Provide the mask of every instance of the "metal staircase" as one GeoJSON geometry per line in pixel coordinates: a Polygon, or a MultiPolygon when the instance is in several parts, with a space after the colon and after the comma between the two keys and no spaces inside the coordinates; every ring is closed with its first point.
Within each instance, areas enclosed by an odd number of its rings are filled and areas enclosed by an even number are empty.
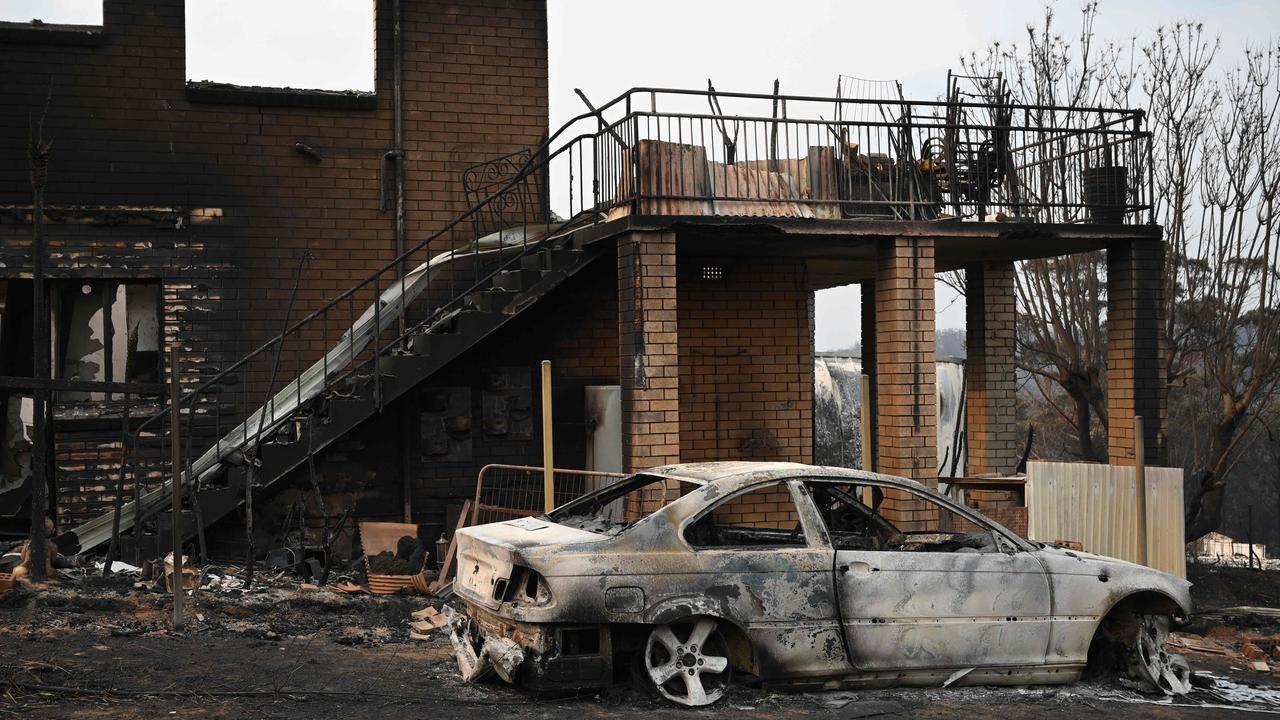
{"type": "MultiPolygon", "coordinates": [[[[338,440],[494,332],[588,264],[599,254],[570,247],[549,247],[536,250],[523,257],[519,267],[495,273],[492,287],[473,291],[466,296],[461,307],[422,331],[411,335],[404,349],[385,352],[364,372],[353,374],[340,390],[332,390],[292,413],[279,430],[258,442],[252,477],[256,492],[261,492],[306,463],[308,458],[338,440]]],[[[196,490],[194,503],[200,506],[201,521],[206,527],[235,510],[244,500],[244,486],[250,477],[246,466],[230,467],[225,481],[196,490]]],[[[186,536],[192,537],[197,529],[187,526],[186,536]]]]}
{"type": "MultiPolygon", "coordinates": [[[[577,122],[595,117],[589,114],[574,119],[537,149],[499,158],[467,169],[463,176],[465,195],[472,204],[465,212],[362,281],[296,322],[252,352],[223,369],[196,364],[181,369],[189,388],[179,402],[186,467],[180,475],[193,522],[183,522],[188,538],[236,509],[246,498],[246,484],[252,482],[254,494],[268,488],[507,323],[588,264],[599,253],[579,248],[571,231],[600,220],[581,193],[569,197],[570,220],[561,220],[551,214],[546,182],[552,162],[580,165],[596,133],[575,136],[555,152],[548,152],[554,140],[577,122]],[[330,348],[316,358],[319,347],[330,348]]],[[[170,416],[167,408],[139,424],[123,442],[125,453],[117,490],[124,490],[126,473],[133,482],[133,499],[74,529],[83,550],[91,550],[153,518],[159,534],[168,535],[172,473],[168,465],[170,416]]]]}

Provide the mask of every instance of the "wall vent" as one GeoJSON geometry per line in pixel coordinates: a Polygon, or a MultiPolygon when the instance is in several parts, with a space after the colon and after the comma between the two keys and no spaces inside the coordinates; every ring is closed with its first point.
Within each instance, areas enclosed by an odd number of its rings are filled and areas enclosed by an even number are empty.
{"type": "Polygon", "coordinates": [[[719,265],[703,265],[700,272],[700,278],[704,281],[721,281],[725,279],[725,271],[723,266],[719,265]]]}

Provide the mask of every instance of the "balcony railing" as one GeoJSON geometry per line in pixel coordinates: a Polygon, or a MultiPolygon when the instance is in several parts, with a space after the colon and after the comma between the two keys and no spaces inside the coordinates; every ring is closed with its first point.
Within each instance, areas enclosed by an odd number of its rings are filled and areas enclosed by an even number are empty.
{"type": "Polygon", "coordinates": [[[888,101],[644,88],[627,91],[581,122],[591,124],[551,164],[551,205],[571,215],[590,209],[612,219],[624,215],[739,216],[830,219],[963,220],[1050,223],[1140,223],[1150,221],[1149,161],[1150,141],[1139,110],[1025,105],[1003,102],[888,101]]]}

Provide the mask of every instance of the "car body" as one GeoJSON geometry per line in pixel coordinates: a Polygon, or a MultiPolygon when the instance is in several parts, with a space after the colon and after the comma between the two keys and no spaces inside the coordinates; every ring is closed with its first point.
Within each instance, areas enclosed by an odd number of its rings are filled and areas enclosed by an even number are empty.
{"type": "MultiPolygon", "coordinates": [[[[861,471],[783,463],[732,462],[673,465],[644,471],[541,516],[466,528],[458,531],[456,593],[465,603],[477,637],[511,640],[524,650],[515,676],[522,684],[541,689],[577,689],[609,685],[626,656],[637,651],[653,661],[649,670],[660,690],[665,677],[724,663],[687,650],[713,633],[732,666],[768,682],[824,687],[899,685],[1066,683],[1079,679],[1102,628],[1110,641],[1131,648],[1138,631],[1133,619],[1147,616],[1176,621],[1191,616],[1189,582],[1128,562],[1029,542],[970,509],[912,480],[861,471]],[[650,493],[647,507],[636,504],[642,493],[650,493]],[[1123,610],[1125,619],[1103,623],[1123,610]]],[[[708,692],[679,693],[677,682],[662,693],[680,704],[706,704],[708,692]]]]}

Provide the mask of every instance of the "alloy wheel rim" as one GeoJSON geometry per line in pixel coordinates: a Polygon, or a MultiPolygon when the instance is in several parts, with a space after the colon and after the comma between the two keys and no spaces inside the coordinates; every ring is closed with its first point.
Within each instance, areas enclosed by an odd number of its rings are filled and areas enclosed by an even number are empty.
{"type": "Polygon", "coordinates": [[[660,625],[653,628],[648,638],[644,654],[645,670],[651,683],[664,698],[677,704],[694,707],[710,705],[723,697],[728,685],[731,671],[725,647],[714,620],[703,618],[687,626],[660,625]]]}

